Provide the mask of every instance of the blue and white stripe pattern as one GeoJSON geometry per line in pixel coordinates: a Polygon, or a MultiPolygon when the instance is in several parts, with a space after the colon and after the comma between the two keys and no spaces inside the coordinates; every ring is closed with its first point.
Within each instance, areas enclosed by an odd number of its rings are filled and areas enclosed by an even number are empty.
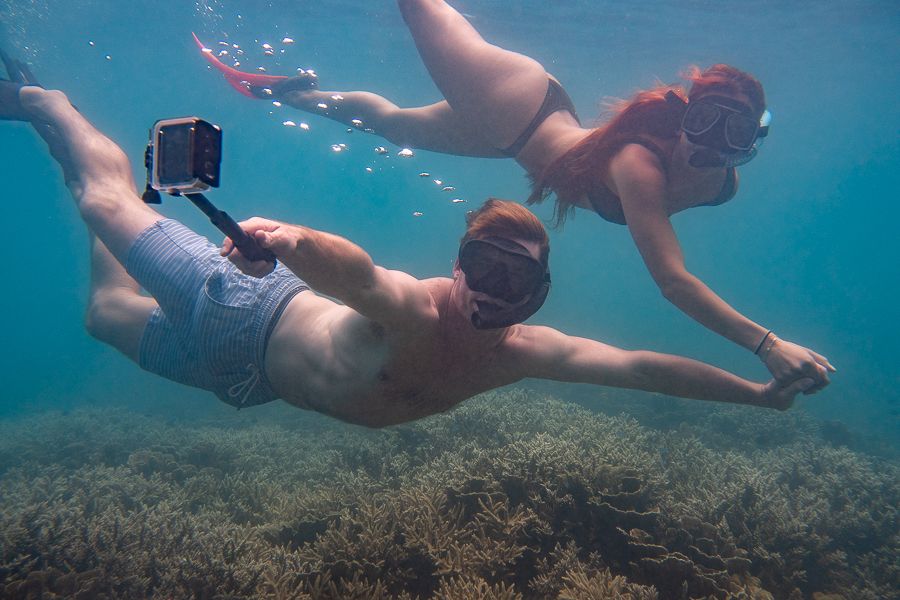
{"type": "Polygon", "coordinates": [[[223,401],[239,408],[265,403],[277,398],[265,373],[265,354],[268,338],[284,308],[293,296],[310,288],[283,265],[262,279],[245,275],[219,254],[219,248],[173,219],[162,219],[140,234],[129,251],[126,270],[161,305],[150,317],[141,341],[139,363],[143,369],[180,383],[212,391],[223,401]]]}

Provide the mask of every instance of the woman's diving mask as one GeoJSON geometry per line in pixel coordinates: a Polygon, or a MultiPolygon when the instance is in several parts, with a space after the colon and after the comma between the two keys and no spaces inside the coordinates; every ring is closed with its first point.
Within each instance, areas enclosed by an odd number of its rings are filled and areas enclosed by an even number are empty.
{"type": "Polygon", "coordinates": [[[692,143],[704,147],[692,154],[688,161],[690,165],[697,168],[729,168],[745,164],[754,158],[768,132],[772,117],[769,111],[765,110],[759,119],[754,118],[752,108],[742,102],[726,96],[711,94],[686,103],[670,91],[667,95],[667,102],[677,98],[683,112],[681,119],[681,129],[692,143]]]}

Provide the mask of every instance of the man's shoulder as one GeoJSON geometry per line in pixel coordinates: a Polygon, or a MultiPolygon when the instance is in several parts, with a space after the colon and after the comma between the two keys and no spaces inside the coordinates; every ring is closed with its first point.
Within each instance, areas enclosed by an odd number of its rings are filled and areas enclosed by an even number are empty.
{"type": "Polygon", "coordinates": [[[453,282],[453,279],[448,277],[433,277],[431,278],[424,278],[420,280],[423,283],[428,285],[451,286],[453,282]]]}
{"type": "Polygon", "coordinates": [[[422,279],[420,281],[428,290],[433,297],[448,295],[453,283],[453,279],[446,277],[434,277],[422,279]]]}
{"type": "Polygon", "coordinates": [[[430,322],[437,322],[440,318],[440,307],[445,306],[449,296],[452,280],[445,278],[416,279],[409,275],[403,306],[404,313],[402,323],[403,327],[421,327],[430,322]]]}

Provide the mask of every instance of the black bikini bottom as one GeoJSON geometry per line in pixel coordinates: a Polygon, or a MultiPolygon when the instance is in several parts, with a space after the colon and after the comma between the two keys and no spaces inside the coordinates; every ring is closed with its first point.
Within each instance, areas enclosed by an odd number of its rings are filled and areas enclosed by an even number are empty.
{"type": "Polygon", "coordinates": [[[500,150],[504,155],[514,158],[519,154],[539,126],[552,114],[560,110],[566,110],[578,120],[577,114],[571,99],[559,83],[552,78],[548,78],[548,86],[544,101],[531,121],[526,128],[511,145],[500,150]]]}

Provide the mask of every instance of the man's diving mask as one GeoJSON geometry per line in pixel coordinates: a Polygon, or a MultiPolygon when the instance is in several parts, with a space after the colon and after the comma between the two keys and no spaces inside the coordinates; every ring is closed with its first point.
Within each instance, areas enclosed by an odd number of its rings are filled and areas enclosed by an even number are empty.
{"type": "Polygon", "coordinates": [[[508,305],[503,306],[489,302],[476,302],[477,309],[472,316],[472,325],[479,329],[489,329],[507,327],[524,321],[535,313],[544,304],[550,288],[550,274],[548,269],[530,254],[527,248],[509,239],[497,237],[469,240],[460,247],[458,258],[460,268],[465,275],[467,287],[473,291],[483,293],[508,305]]]}
{"type": "Polygon", "coordinates": [[[685,103],[670,91],[666,98],[671,102],[670,93],[680,103],[683,111],[681,127],[690,142],[705,147],[692,154],[689,160],[690,165],[698,168],[711,167],[721,168],[735,167],[745,164],[754,158],[768,132],[772,116],[766,109],[758,120],[754,117],[751,107],[730,97],[713,94],[685,103]]]}

